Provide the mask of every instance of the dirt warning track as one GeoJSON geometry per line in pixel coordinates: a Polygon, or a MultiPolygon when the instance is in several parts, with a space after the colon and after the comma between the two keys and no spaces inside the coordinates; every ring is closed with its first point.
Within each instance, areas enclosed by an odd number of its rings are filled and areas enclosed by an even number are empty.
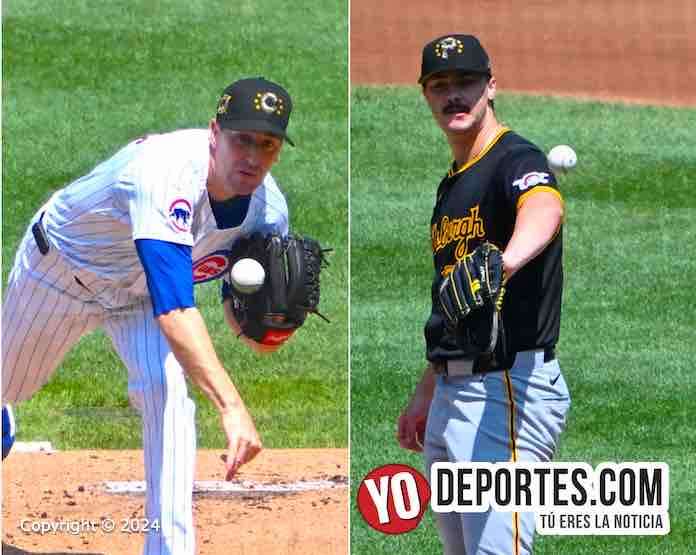
{"type": "Polygon", "coordinates": [[[377,3],[366,0],[352,0],[351,5],[351,80],[353,84],[415,84],[419,73],[421,49],[426,42],[440,35],[455,33],[476,34],[492,58],[494,73],[502,90],[671,105],[696,105],[696,3],[691,0],[668,0],[658,3],[647,0],[616,0],[612,2],[597,0],[562,2],[547,0],[528,0],[425,3],[409,0],[387,0],[377,3]]]}

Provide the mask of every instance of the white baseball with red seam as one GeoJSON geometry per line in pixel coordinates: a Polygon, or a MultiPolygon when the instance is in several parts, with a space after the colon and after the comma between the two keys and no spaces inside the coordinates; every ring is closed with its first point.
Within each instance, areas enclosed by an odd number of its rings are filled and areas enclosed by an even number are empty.
{"type": "Polygon", "coordinates": [[[230,276],[231,282],[234,288],[241,293],[246,294],[251,294],[256,292],[262,287],[265,280],[265,271],[263,267],[257,260],[250,258],[243,258],[236,262],[232,267],[230,271],[230,276]]]}
{"type": "Polygon", "coordinates": [[[564,173],[573,169],[577,163],[577,156],[573,148],[567,145],[557,145],[550,150],[547,156],[550,167],[554,173],[564,173]]]}

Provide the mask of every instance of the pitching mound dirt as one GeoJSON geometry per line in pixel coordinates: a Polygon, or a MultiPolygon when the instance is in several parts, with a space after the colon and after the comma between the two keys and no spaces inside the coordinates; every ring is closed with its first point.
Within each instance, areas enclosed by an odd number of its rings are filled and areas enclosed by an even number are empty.
{"type": "MultiPolygon", "coordinates": [[[[143,533],[136,531],[144,518],[144,494],[108,494],[103,484],[108,481],[143,481],[142,451],[75,451],[50,454],[13,453],[3,464],[3,508],[2,553],[6,555],[48,554],[117,555],[140,555],[143,543],[143,533]],[[110,533],[102,529],[104,521],[113,523],[116,529],[110,533]]],[[[241,483],[288,485],[294,482],[324,482],[332,486],[320,490],[295,493],[244,494],[198,493],[194,494],[194,517],[196,528],[197,551],[200,555],[239,554],[344,554],[348,552],[348,450],[297,449],[293,450],[266,450],[252,463],[242,468],[238,477],[241,483]]],[[[196,481],[223,480],[223,463],[219,460],[220,451],[200,451],[197,458],[196,481]]]]}

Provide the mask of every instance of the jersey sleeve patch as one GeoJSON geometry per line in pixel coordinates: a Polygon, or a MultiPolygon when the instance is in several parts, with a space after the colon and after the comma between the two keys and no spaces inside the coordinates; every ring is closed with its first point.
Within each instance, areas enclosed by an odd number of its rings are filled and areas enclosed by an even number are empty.
{"type": "Polygon", "coordinates": [[[171,242],[149,239],[139,239],[135,241],[137,252],[146,275],[148,289],[152,300],[154,317],[157,317],[176,309],[188,308],[195,306],[193,290],[193,274],[191,260],[191,247],[171,242]]]}
{"type": "Polygon", "coordinates": [[[530,146],[514,150],[504,161],[504,181],[505,195],[512,206],[518,209],[533,191],[558,191],[555,176],[549,167],[545,155],[539,150],[530,146]]]}
{"type": "Polygon", "coordinates": [[[512,182],[512,186],[520,191],[524,191],[536,185],[542,185],[550,183],[550,173],[534,171],[525,174],[521,177],[512,182]]]}
{"type": "Polygon", "coordinates": [[[185,198],[178,198],[170,203],[168,211],[168,220],[170,225],[174,230],[176,232],[187,233],[191,233],[192,215],[193,211],[190,203],[185,198]]]}

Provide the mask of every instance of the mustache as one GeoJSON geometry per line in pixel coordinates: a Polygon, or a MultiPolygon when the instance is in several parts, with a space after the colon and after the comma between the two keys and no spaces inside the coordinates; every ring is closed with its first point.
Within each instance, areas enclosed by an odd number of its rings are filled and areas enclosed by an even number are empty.
{"type": "Polygon", "coordinates": [[[471,106],[465,103],[459,102],[450,102],[443,108],[443,113],[447,114],[464,112],[469,113],[471,109],[471,106]]]}

